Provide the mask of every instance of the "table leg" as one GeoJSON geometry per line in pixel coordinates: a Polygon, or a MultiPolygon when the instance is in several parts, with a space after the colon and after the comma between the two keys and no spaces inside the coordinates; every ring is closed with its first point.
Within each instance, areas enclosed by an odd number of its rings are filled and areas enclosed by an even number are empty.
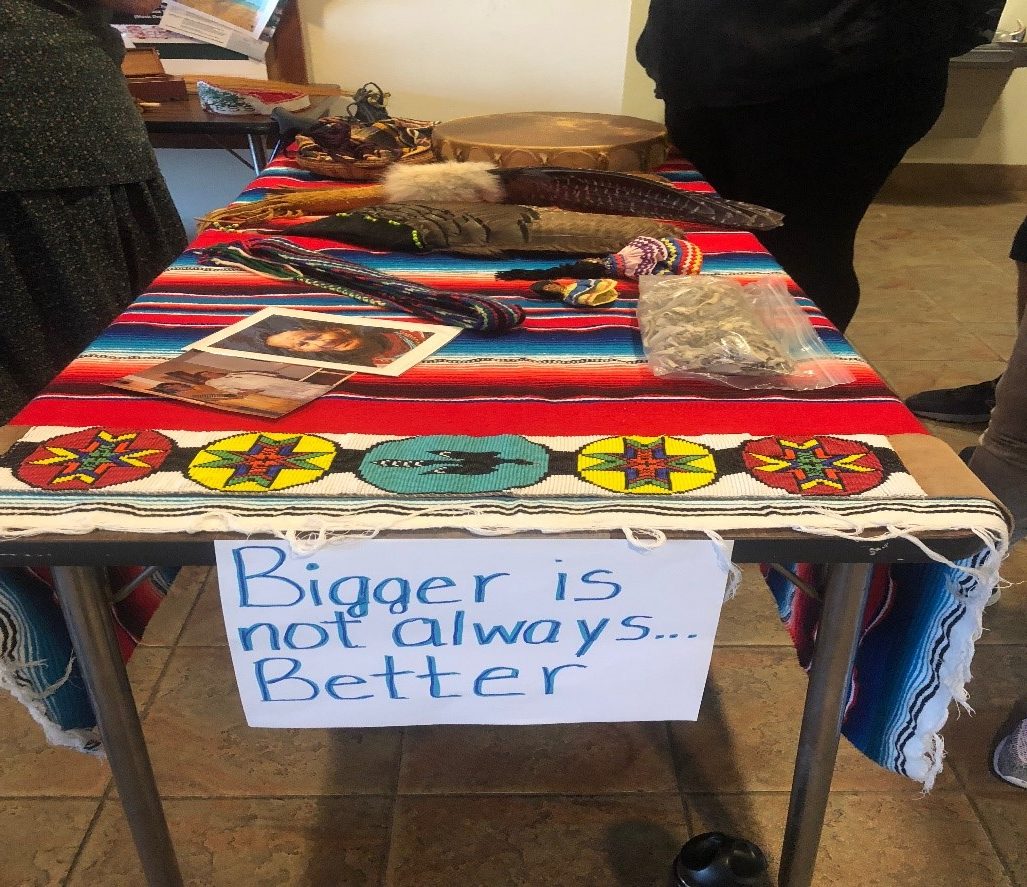
{"type": "Polygon", "coordinates": [[[247,138],[254,170],[255,173],[260,174],[267,165],[267,158],[266,149],[263,140],[263,136],[252,133],[248,133],[247,138]]]}
{"type": "Polygon", "coordinates": [[[114,631],[108,600],[108,586],[105,570],[91,567],[53,567],[52,573],[79,665],[94,708],[100,733],[121,801],[149,887],[182,887],[183,883],[158,792],[137,711],[114,631]]]}
{"type": "Polygon", "coordinates": [[[779,880],[780,887],[808,887],[811,883],[839,744],[841,725],[847,699],[846,695],[863,619],[872,567],[867,564],[834,564],[829,567],[824,595],[824,606],[812,662],[798,746],[786,827],[782,847],[779,880]]]}

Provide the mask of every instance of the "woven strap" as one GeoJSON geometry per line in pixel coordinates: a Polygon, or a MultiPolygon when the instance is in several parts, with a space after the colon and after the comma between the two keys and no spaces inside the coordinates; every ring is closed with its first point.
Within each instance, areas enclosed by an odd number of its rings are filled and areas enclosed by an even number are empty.
{"type": "Polygon", "coordinates": [[[693,243],[684,238],[655,238],[647,236],[637,236],[618,252],[603,257],[582,259],[576,262],[542,269],[513,269],[497,272],[496,277],[501,280],[542,280],[565,277],[582,279],[595,278],[606,278],[636,280],[642,275],[661,274],[689,275],[700,273],[703,257],[701,250],[693,243]]]}
{"type": "Polygon", "coordinates": [[[478,295],[440,290],[418,284],[321,252],[305,249],[284,238],[273,237],[247,242],[219,244],[194,250],[201,264],[241,268],[271,278],[302,283],[313,288],[335,293],[378,307],[392,308],[441,324],[494,333],[501,333],[519,326],[524,320],[524,311],[517,305],[478,295]]]}

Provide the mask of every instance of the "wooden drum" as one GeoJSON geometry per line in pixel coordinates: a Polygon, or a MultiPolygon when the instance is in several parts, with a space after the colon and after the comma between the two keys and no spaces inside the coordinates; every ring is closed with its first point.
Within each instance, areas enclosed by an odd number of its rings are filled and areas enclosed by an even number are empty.
{"type": "Polygon", "coordinates": [[[667,133],[663,124],[634,117],[570,112],[518,112],[456,119],[435,125],[432,138],[432,148],[439,160],[472,161],[489,161],[501,167],[552,166],[626,172],[649,172],[666,160],[668,144],[667,133]]]}

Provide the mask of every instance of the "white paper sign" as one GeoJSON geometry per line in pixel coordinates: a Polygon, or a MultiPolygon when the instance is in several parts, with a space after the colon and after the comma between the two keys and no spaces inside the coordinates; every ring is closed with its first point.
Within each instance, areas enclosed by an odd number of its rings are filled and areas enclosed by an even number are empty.
{"type": "Polygon", "coordinates": [[[248,724],[262,727],[334,727],[459,723],[506,724],[695,719],[706,681],[728,570],[712,542],[672,541],[643,553],[622,540],[490,539],[473,540],[373,540],[330,546],[304,558],[293,555],[286,543],[254,541],[216,542],[219,583],[228,638],[248,724]]]}

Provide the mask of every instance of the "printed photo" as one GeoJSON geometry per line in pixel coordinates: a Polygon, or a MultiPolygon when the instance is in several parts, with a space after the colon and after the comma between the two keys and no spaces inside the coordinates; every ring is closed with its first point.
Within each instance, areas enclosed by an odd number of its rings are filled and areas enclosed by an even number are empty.
{"type": "Polygon", "coordinates": [[[191,348],[208,353],[391,376],[398,376],[437,350],[459,333],[458,328],[427,324],[357,318],[339,318],[315,312],[269,308],[258,312],[249,318],[193,344],[191,348]]]}
{"type": "Polygon", "coordinates": [[[190,352],[182,356],[112,382],[111,386],[124,390],[191,403],[227,411],[270,418],[279,418],[327,393],[352,374],[347,372],[318,370],[293,364],[264,362],[197,352],[190,352]]]}
{"type": "Polygon", "coordinates": [[[177,0],[181,4],[220,21],[251,33],[257,37],[274,12],[281,0],[177,0]]]}

